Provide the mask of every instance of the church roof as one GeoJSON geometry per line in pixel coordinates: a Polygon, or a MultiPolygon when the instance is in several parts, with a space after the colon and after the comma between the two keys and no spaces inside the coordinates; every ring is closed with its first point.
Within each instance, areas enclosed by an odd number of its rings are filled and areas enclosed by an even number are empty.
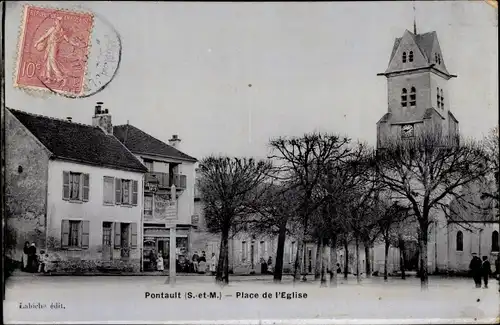
{"type": "MultiPolygon", "coordinates": [[[[434,47],[435,42],[438,42],[437,33],[434,31],[421,34],[415,34],[407,30],[406,31],[413,39],[429,65],[433,64],[432,52],[434,47]]],[[[403,38],[404,37],[400,37],[395,39],[393,48],[389,62],[391,62],[395,55],[403,38]]],[[[440,65],[435,67],[445,73],[449,75],[449,73],[446,68],[444,62],[440,65]]]]}

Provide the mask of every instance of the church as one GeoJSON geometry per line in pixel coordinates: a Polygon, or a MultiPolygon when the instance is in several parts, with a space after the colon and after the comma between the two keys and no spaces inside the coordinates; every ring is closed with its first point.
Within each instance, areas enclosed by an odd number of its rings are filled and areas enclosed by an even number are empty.
{"type": "MultiPolygon", "coordinates": [[[[387,77],[388,110],[377,123],[377,149],[383,149],[389,139],[413,138],[424,132],[435,132],[455,141],[459,140],[459,122],[452,112],[449,97],[449,81],[457,76],[450,73],[447,69],[437,35],[435,31],[418,35],[415,25],[413,32],[406,30],[403,35],[395,40],[388,66],[385,72],[377,75],[387,77]]],[[[447,205],[460,215],[459,222],[448,220],[443,212],[435,211],[431,217],[433,222],[429,230],[428,257],[428,273],[463,273],[467,271],[473,253],[488,257],[493,265],[499,253],[499,222],[494,220],[494,210],[482,215],[470,209],[459,208],[453,201],[447,205]]],[[[472,200],[478,205],[484,205],[479,195],[484,184],[473,184],[467,191],[472,200]]],[[[383,253],[383,248],[376,247],[374,253],[376,261],[383,253]]]]}

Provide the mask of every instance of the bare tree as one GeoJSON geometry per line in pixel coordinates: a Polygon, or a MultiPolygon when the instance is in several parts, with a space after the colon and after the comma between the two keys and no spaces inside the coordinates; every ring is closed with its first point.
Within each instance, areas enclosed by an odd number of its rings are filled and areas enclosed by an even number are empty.
{"type": "Polygon", "coordinates": [[[407,208],[399,203],[399,201],[391,201],[390,198],[384,197],[380,197],[375,204],[376,213],[378,214],[377,221],[379,233],[384,243],[384,280],[388,282],[388,255],[391,244],[395,247],[400,245],[400,241],[403,240],[402,234],[399,230],[403,223],[408,217],[407,208]]]}
{"type": "Polygon", "coordinates": [[[218,283],[229,283],[228,239],[230,231],[236,232],[240,229],[237,225],[244,222],[253,212],[248,210],[248,203],[256,200],[260,200],[265,188],[264,183],[273,168],[271,163],[266,161],[258,161],[251,158],[235,158],[220,156],[210,156],[201,160],[200,167],[201,177],[199,183],[201,198],[204,203],[204,212],[207,223],[207,228],[211,233],[221,233],[221,242],[216,277],[218,283]]]}
{"type": "Polygon", "coordinates": [[[281,282],[283,271],[284,248],[287,235],[293,234],[290,228],[293,224],[293,218],[297,209],[297,198],[299,197],[295,190],[288,188],[285,183],[266,187],[262,200],[258,201],[249,202],[249,209],[257,214],[249,222],[249,228],[251,233],[261,235],[278,236],[276,256],[274,271],[274,282],[281,282]]]}
{"type": "Polygon", "coordinates": [[[281,174],[284,179],[301,193],[300,202],[297,214],[300,220],[302,231],[302,235],[297,246],[297,257],[294,266],[294,281],[299,280],[303,262],[305,241],[311,215],[318,207],[322,202],[313,202],[313,194],[318,185],[328,163],[341,160],[348,156],[350,149],[346,145],[351,141],[347,138],[329,134],[321,133],[306,134],[301,137],[281,137],[270,141],[270,145],[273,152],[274,153],[270,156],[280,162],[281,174]]]}
{"type": "MultiPolygon", "coordinates": [[[[440,210],[446,211],[449,203],[452,199],[458,202],[463,202],[465,197],[462,190],[466,185],[479,180],[485,176],[488,170],[486,162],[487,158],[482,148],[476,142],[458,143],[457,138],[449,138],[430,133],[425,133],[414,138],[389,140],[384,148],[378,151],[374,162],[377,168],[379,180],[396,194],[405,199],[409,205],[418,222],[419,228],[419,241],[421,289],[428,289],[427,245],[428,241],[428,228],[433,219],[432,214],[440,210]]],[[[446,214],[447,219],[452,215],[446,214]]]]}

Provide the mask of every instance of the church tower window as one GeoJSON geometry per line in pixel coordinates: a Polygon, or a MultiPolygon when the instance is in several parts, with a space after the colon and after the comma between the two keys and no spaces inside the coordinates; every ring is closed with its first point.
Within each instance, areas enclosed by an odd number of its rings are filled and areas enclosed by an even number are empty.
{"type": "Polygon", "coordinates": [[[411,87],[410,94],[410,106],[416,106],[416,91],[415,87],[411,87]]]}
{"type": "Polygon", "coordinates": [[[456,250],[459,251],[463,251],[463,235],[462,231],[458,231],[456,237],[456,250]]]}
{"type": "Polygon", "coordinates": [[[403,52],[402,57],[402,62],[405,63],[407,62],[407,53],[405,52],[403,52]]]}
{"type": "Polygon", "coordinates": [[[495,252],[499,252],[500,245],[499,244],[499,232],[495,230],[492,234],[492,251],[495,252]]]}
{"type": "Polygon", "coordinates": [[[413,52],[414,51],[410,51],[409,53],[408,60],[409,58],[409,62],[413,62],[414,57],[413,52]]]}
{"type": "Polygon", "coordinates": [[[441,108],[444,109],[444,100],[443,91],[444,90],[440,89],[440,94],[441,104],[441,108]]]}
{"type": "Polygon", "coordinates": [[[407,89],[405,88],[402,89],[401,101],[401,105],[406,108],[408,99],[407,94],[407,89]]]}
{"type": "Polygon", "coordinates": [[[437,106],[438,108],[442,108],[441,98],[440,94],[440,90],[438,86],[437,89],[437,93],[436,97],[437,101],[437,106]]]}
{"type": "Polygon", "coordinates": [[[436,53],[435,54],[435,61],[437,64],[441,64],[441,58],[440,54],[436,53]]]}

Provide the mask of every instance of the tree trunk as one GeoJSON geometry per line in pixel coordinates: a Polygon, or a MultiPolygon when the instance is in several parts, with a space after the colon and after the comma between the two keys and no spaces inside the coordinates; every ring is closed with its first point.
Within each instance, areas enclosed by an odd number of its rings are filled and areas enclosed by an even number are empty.
{"type": "Polygon", "coordinates": [[[315,267],[314,280],[319,280],[321,276],[321,266],[322,260],[321,256],[322,246],[322,239],[320,238],[317,243],[316,254],[315,267]]]}
{"type": "Polygon", "coordinates": [[[274,282],[281,282],[282,278],[283,268],[284,249],[286,238],[286,222],[282,222],[284,223],[280,224],[278,239],[276,257],[274,273],[274,282]]]}
{"type": "Polygon", "coordinates": [[[400,262],[401,278],[404,279],[406,278],[405,269],[406,267],[405,262],[406,258],[405,249],[405,243],[403,238],[401,237],[403,236],[399,236],[399,246],[398,244],[400,251],[400,262]]]}
{"type": "Polygon", "coordinates": [[[372,274],[371,267],[371,263],[370,248],[371,248],[369,243],[367,242],[364,243],[365,255],[365,270],[366,276],[367,278],[371,277],[371,272],[372,274]]]}
{"type": "Polygon", "coordinates": [[[419,273],[421,281],[421,290],[428,290],[428,264],[427,266],[428,260],[428,227],[427,223],[423,222],[424,223],[420,223],[419,239],[420,261],[420,268],[419,273]]]}
{"type": "Polygon", "coordinates": [[[348,267],[349,259],[349,255],[348,257],[349,250],[348,243],[349,245],[347,238],[345,238],[344,241],[344,248],[345,252],[344,263],[344,279],[346,280],[348,279],[348,275],[349,265],[348,267]]]}
{"type": "Polygon", "coordinates": [[[229,230],[223,230],[221,236],[221,242],[219,255],[218,264],[216,270],[216,282],[220,284],[229,283],[228,270],[228,244],[229,230]]]}
{"type": "Polygon", "coordinates": [[[330,286],[335,287],[337,286],[337,241],[336,237],[335,237],[331,239],[330,244],[330,286]]]}
{"type": "Polygon", "coordinates": [[[359,244],[359,240],[357,236],[356,236],[355,240],[356,248],[356,279],[358,284],[361,284],[360,265],[360,259],[359,252],[360,254],[359,244]]]}
{"type": "Polygon", "coordinates": [[[388,257],[389,249],[390,245],[389,238],[386,237],[384,241],[385,242],[384,257],[384,281],[388,281],[388,257]]]}
{"type": "Polygon", "coordinates": [[[294,264],[294,282],[296,281],[300,281],[300,278],[303,261],[304,249],[304,237],[297,241],[297,251],[296,258],[294,264]]]}
{"type": "Polygon", "coordinates": [[[321,254],[320,252],[321,260],[321,273],[320,286],[322,287],[326,287],[327,285],[327,279],[326,275],[327,263],[326,245],[323,239],[321,242],[321,254]]]}

